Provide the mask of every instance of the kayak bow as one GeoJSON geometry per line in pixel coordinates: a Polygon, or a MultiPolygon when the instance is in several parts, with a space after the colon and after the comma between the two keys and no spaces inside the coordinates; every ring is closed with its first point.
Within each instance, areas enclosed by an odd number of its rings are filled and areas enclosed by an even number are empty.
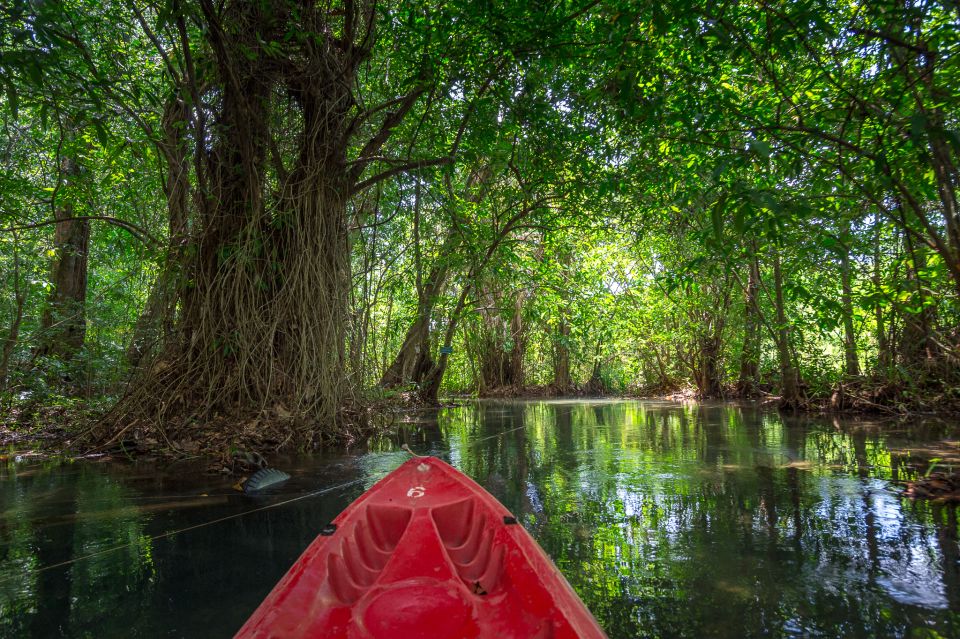
{"type": "Polygon", "coordinates": [[[492,495],[449,465],[433,457],[417,457],[406,462],[358,498],[315,539],[238,632],[239,638],[312,637],[362,639],[471,638],[480,637],[537,639],[602,638],[606,636],[560,572],[524,528],[492,495]]]}

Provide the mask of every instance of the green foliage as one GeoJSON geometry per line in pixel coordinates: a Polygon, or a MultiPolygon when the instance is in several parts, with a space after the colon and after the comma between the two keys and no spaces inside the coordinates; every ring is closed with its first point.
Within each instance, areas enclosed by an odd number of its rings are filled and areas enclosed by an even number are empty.
{"type": "MultiPolygon", "coordinates": [[[[367,61],[358,67],[347,143],[356,192],[350,198],[351,316],[344,368],[355,388],[372,395],[418,319],[427,323],[425,346],[450,392],[489,390],[488,368],[517,368],[501,380],[540,387],[597,384],[598,389],[654,392],[692,384],[704,395],[728,393],[744,384],[744,363],[756,358],[755,389],[779,393],[786,370],[798,372],[804,394],[825,397],[849,375],[851,351],[876,384],[953,386],[960,342],[960,219],[956,195],[960,142],[957,113],[960,79],[955,7],[943,3],[743,2],[730,4],[614,0],[593,4],[378,2],[367,61]],[[361,157],[379,139],[374,156],[361,157]]],[[[197,281],[188,269],[206,229],[199,209],[216,196],[200,178],[207,149],[217,142],[216,117],[223,105],[205,2],[14,2],[0,11],[0,225],[0,340],[11,343],[4,387],[9,396],[42,398],[63,392],[97,396],[117,394],[131,371],[128,349],[159,292],[175,291],[158,326],[169,332],[197,281]],[[83,348],[71,358],[37,355],[55,282],[57,210],[92,220],[83,348]],[[175,214],[169,173],[183,170],[191,190],[184,210],[175,214]],[[176,139],[189,148],[182,167],[175,166],[176,139]],[[65,158],[81,167],[77,177],[65,174],[65,158]]],[[[277,209],[251,236],[215,246],[216,269],[242,260],[263,291],[279,285],[285,257],[271,238],[292,226],[289,214],[277,209]]],[[[270,95],[265,186],[278,198],[303,148],[295,135],[304,117],[297,95],[270,95]]],[[[268,70],[307,42],[344,37],[345,12],[335,9],[320,29],[296,13],[275,33],[239,43],[236,55],[268,70]]],[[[236,335],[219,335],[216,343],[229,345],[236,335]]],[[[286,10],[280,0],[262,10],[286,10]]]]}

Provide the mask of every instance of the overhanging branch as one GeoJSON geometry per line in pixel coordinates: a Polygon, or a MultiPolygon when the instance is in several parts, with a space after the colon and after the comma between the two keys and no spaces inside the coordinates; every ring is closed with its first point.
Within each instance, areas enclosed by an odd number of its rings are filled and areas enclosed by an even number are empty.
{"type": "Polygon", "coordinates": [[[67,218],[47,220],[40,222],[4,228],[0,228],[0,233],[9,233],[21,230],[26,230],[45,226],[74,221],[83,221],[96,220],[103,221],[123,229],[127,231],[137,239],[143,243],[155,246],[160,246],[161,242],[156,239],[145,229],[129,222],[108,216],[94,215],[86,216],[75,216],[67,218]]]}
{"type": "Polygon", "coordinates": [[[377,183],[395,175],[406,172],[414,171],[429,167],[446,165],[452,163],[453,158],[448,156],[426,160],[421,160],[409,162],[392,168],[353,185],[350,194],[353,195],[362,191],[377,183]]]}

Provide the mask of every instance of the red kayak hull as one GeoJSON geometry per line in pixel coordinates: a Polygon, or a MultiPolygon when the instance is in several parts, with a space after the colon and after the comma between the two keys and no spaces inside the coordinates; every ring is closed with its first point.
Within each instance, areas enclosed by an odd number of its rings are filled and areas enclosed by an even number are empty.
{"type": "Polygon", "coordinates": [[[358,498],[316,538],[235,636],[244,638],[305,637],[368,639],[522,638],[527,639],[600,638],[606,636],[572,588],[531,536],[494,497],[461,473],[436,458],[424,457],[409,460],[358,498]]]}

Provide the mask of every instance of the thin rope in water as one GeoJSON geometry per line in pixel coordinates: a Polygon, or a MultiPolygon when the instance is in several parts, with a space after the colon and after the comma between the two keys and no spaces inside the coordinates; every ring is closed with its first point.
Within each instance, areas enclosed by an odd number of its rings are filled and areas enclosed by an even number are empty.
{"type": "MultiPolygon", "coordinates": [[[[38,568],[32,571],[35,574],[67,566],[77,562],[113,552],[146,542],[150,542],[226,521],[239,518],[243,516],[276,508],[295,502],[329,493],[362,483],[369,478],[360,478],[334,486],[318,490],[289,499],[233,514],[190,526],[150,536],[145,539],[114,546],[54,564],[38,568]]],[[[13,580],[13,576],[0,577],[0,583],[13,580]]]]}
{"type": "MultiPolygon", "coordinates": [[[[315,491],[289,499],[222,517],[190,526],[150,536],[136,543],[150,542],[198,529],[251,514],[268,510],[349,487],[365,481],[369,478],[359,478],[345,483],[315,491]]],[[[135,542],[128,542],[57,563],[35,569],[32,573],[36,574],[63,567],[91,558],[107,554],[133,546],[135,542]]],[[[489,436],[473,440],[467,447],[526,428],[525,423],[513,428],[501,431],[489,436]]],[[[422,456],[413,452],[408,445],[404,444],[401,448],[413,456],[418,457],[422,456]]],[[[12,576],[0,577],[0,583],[13,580],[12,576]]]]}
{"type": "MultiPolygon", "coordinates": [[[[527,428],[525,423],[510,429],[504,430],[492,435],[473,440],[466,445],[466,449],[472,447],[484,441],[500,437],[506,434],[527,428]]],[[[434,453],[419,454],[412,450],[408,444],[406,443],[401,445],[400,449],[413,457],[423,457],[430,456],[450,458],[453,451],[442,451],[434,453]]]]}
{"type": "Polygon", "coordinates": [[[481,442],[496,438],[506,434],[527,428],[525,423],[508,430],[501,431],[493,435],[473,440],[467,446],[473,446],[481,442]]]}

